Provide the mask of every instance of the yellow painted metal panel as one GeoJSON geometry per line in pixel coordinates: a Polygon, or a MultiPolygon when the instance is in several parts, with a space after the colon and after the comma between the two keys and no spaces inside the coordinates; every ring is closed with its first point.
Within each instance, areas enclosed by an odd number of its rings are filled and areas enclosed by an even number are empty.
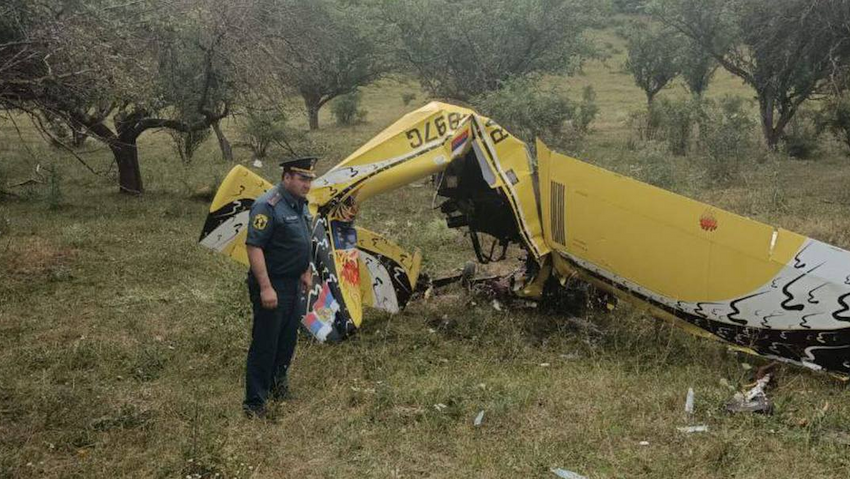
{"type": "MultiPolygon", "coordinates": [[[[553,182],[565,185],[565,213],[564,222],[567,245],[549,244],[554,248],[568,253],[599,266],[660,295],[677,300],[692,302],[718,301],[736,297],[754,290],[768,282],[788,263],[803,244],[805,237],[745,218],[550,151],[541,143],[538,148],[541,171],[541,186],[544,217],[551,211],[551,186],[553,182]]],[[[550,221],[546,238],[552,238],[550,221]]]]}

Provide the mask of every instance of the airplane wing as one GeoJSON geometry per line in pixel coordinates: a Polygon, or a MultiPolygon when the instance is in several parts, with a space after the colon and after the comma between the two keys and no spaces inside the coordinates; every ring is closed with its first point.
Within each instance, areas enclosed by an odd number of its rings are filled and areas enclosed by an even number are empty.
{"type": "MultiPolygon", "coordinates": [[[[302,322],[309,331],[321,341],[339,341],[360,327],[362,319],[362,306],[367,306],[393,313],[404,308],[416,286],[421,266],[421,254],[417,251],[411,254],[377,233],[353,226],[350,222],[318,216],[313,226],[313,288],[302,300],[302,307],[305,312],[302,322]]],[[[248,262],[245,244],[248,216],[254,200],[273,185],[243,166],[235,166],[221,184],[212,203],[199,240],[200,244],[223,254],[246,266],[248,262]]]]}
{"type": "Polygon", "coordinates": [[[603,288],[628,299],[650,306],[654,315],[674,321],[693,333],[720,339],[748,352],[844,375],[850,374],[850,252],[780,228],[776,228],[611,172],[549,150],[541,141],[537,146],[544,234],[552,250],[553,272],[563,277],[574,271],[603,288]]]}
{"type": "Polygon", "coordinates": [[[245,241],[247,234],[247,224],[250,210],[254,200],[274,185],[242,166],[237,165],[228,174],[220,185],[212,202],[199,239],[201,245],[219,252],[247,266],[248,262],[245,241]]]}

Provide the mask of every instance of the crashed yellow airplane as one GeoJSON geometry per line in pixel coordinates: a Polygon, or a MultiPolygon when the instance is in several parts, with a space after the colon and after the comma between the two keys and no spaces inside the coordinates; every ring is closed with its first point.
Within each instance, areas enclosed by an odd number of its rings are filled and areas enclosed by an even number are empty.
{"type": "MultiPolygon", "coordinates": [[[[529,270],[516,294],[530,299],[541,298],[544,283],[576,276],[614,295],[646,307],[654,315],[674,322],[693,333],[726,341],[741,350],[845,376],[850,375],[850,251],[745,218],[605,170],[551,151],[538,140],[536,162],[525,144],[491,120],[465,108],[435,101],[403,117],[315,181],[308,200],[316,219],[314,226],[314,287],[304,300],[304,326],[320,340],[339,341],[360,327],[364,305],[394,312],[405,306],[416,287],[420,269],[420,253],[411,254],[377,234],[353,225],[360,205],[369,198],[439,173],[438,195],[446,199],[441,206],[450,227],[468,228],[479,260],[485,262],[500,256],[511,242],[527,250],[529,270]],[[480,233],[495,238],[489,253],[480,246],[480,233]]],[[[228,174],[214,199],[199,242],[247,264],[244,242],[248,212],[253,200],[272,185],[239,165],[228,174]]]]}

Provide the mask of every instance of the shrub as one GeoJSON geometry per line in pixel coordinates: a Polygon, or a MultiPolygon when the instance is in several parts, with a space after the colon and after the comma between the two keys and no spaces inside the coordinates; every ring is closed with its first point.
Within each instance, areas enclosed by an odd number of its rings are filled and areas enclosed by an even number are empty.
{"type": "Polygon", "coordinates": [[[831,97],[827,100],[819,118],[819,125],[821,130],[830,132],[847,147],[846,153],[850,156],[850,92],[846,92],[831,97]]]}
{"type": "Polygon", "coordinates": [[[175,130],[168,130],[172,139],[174,148],[181,160],[185,164],[190,164],[195,154],[206,139],[210,136],[211,130],[209,127],[199,131],[192,131],[185,133],[175,130]]]}
{"type": "Polygon", "coordinates": [[[784,150],[789,156],[800,159],[809,159],[816,155],[819,149],[819,141],[824,129],[819,127],[816,115],[812,110],[800,110],[794,116],[785,129],[783,140],[784,150]]]}
{"type": "Polygon", "coordinates": [[[674,164],[668,154],[661,149],[650,144],[646,147],[637,151],[631,156],[632,160],[630,164],[632,171],[630,175],[646,183],[669,190],[672,190],[676,183],[674,164]]]}
{"type": "Polygon", "coordinates": [[[582,100],[578,107],[574,117],[573,124],[577,131],[584,133],[588,133],[590,130],[590,125],[595,119],[599,111],[599,107],[596,103],[596,93],[592,86],[588,85],[583,89],[582,96],[582,100]]]}
{"type": "Polygon", "coordinates": [[[657,137],[666,141],[669,150],[673,155],[683,156],[688,153],[694,133],[694,127],[702,114],[702,102],[697,98],[678,100],[669,100],[663,98],[653,103],[657,125],[657,137]]]}
{"type": "Polygon", "coordinates": [[[402,101],[405,106],[408,106],[412,101],[416,99],[417,96],[416,93],[410,92],[406,92],[401,95],[402,101]]]}
{"type": "Polygon", "coordinates": [[[338,125],[347,126],[357,123],[363,122],[368,112],[360,107],[362,98],[360,90],[356,90],[351,93],[339,97],[334,100],[331,109],[338,125]]]}
{"type": "Polygon", "coordinates": [[[744,160],[754,153],[756,144],[753,133],[757,123],[746,110],[746,105],[743,99],[737,97],[727,96],[715,103],[707,103],[699,118],[699,141],[702,157],[705,161],[708,174],[715,182],[726,183],[738,177],[741,164],[744,160]]]}
{"type": "Polygon", "coordinates": [[[573,149],[580,143],[596,115],[596,106],[592,89],[585,89],[583,102],[577,106],[550,88],[542,88],[537,80],[530,78],[516,78],[503,83],[499,90],[486,93],[473,99],[472,103],[483,113],[493,119],[513,134],[532,146],[535,138],[539,137],[550,144],[560,146],[566,149],[573,149]]]}
{"type": "Polygon", "coordinates": [[[655,140],[657,136],[662,120],[662,110],[655,104],[659,102],[655,102],[647,110],[634,111],[629,115],[628,120],[629,128],[635,132],[640,140],[647,141],[655,140]]]}
{"type": "Polygon", "coordinates": [[[276,144],[285,144],[291,134],[287,125],[288,117],[284,109],[279,107],[266,109],[249,109],[244,116],[244,121],[240,123],[240,138],[243,140],[234,146],[245,146],[252,151],[254,158],[259,159],[265,158],[271,145],[276,144]]]}

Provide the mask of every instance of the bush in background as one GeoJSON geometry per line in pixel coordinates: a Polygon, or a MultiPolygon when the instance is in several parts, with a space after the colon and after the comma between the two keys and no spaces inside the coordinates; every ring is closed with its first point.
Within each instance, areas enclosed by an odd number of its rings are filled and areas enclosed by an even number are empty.
{"type": "Polygon", "coordinates": [[[596,93],[592,86],[588,85],[582,90],[582,100],[577,109],[572,123],[576,130],[585,134],[590,132],[592,122],[594,121],[600,109],[596,103],[596,93]]]}
{"type": "Polygon", "coordinates": [[[819,124],[818,115],[812,110],[805,109],[798,112],[791,120],[786,127],[783,137],[783,146],[785,151],[789,156],[800,159],[809,159],[814,157],[818,153],[820,145],[820,139],[824,130],[819,124]]]}
{"type": "Polygon", "coordinates": [[[265,109],[248,109],[239,124],[239,134],[241,141],[233,145],[250,149],[255,159],[265,159],[272,144],[286,147],[290,138],[294,134],[287,125],[288,115],[282,107],[265,109]]]}
{"type": "Polygon", "coordinates": [[[833,134],[836,138],[846,146],[846,154],[850,157],[850,92],[843,92],[843,93],[830,97],[826,102],[819,117],[819,126],[822,131],[828,131],[833,134]]]}
{"type": "Polygon", "coordinates": [[[700,152],[709,176],[714,182],[722,184],[731,182],[739,176],[742,163],[756,152],[757,144],[754,137],[755,128],[758,123],[747,111],[746,102],[738,97],[727,96],[715,102],[707,103],[699,122],[699,138],[700,152]]]}
{"type": "Polygon", "coordinates": [[[637,175],[644,181],[663,187],[668,187],[669,172],[664,171],[669,165],[659,160],[659,146],[663,144],[664,156],[691,156],[705,167],[707,176],[715,183],[726,184],[739,177],[741,165],[759,153],[755,132],[758,122],[749,112],[749,104],[737,97],[726,97],[716,101],[705,100],[693,95],[690,99],[672,100],[660,98],[647,110],[632,113],[629,119],[630,126],[645,144],[638,143],[632,138],[627,147],[647,159],[644,163],[655,165],[646,167],[644,173],[637,175]]]}
{"type": "Polygon", "coordinates": [[[634,111],[630,113],[627,121],[629,128],[635,132],[639,140],[646,141],[651,141],[657,139],[658,132],[662,121],[662,109],[657,105],[653,104],[644,110],[634,111]]]}
{"type": "Polygon", "coordinates": [[[536,138],[540,138],[551,145],[559,146],[569,150],[576,148],[587,132],[598,111],[595,101],[595,94],[592,89],[585,89],[582,102],[577,105],[550,88],[543,88],[535,78],[516,78],[503,83],[501,89],[481,95],[472,100],[475,107],[532,147],[536,138]]]}
{"type": "Polygon", "coordinates": [[[211,128],[184,133],[176,130],[167,130],[172,139],[174,149],[184,164],[190,164],[196,152],[204,142],[211,135],[211,128]]]}
{"type": "Polygon", "coordinates": [[[331,107],[332,112],[338,125],[344,126],[348,126],[365,121],[368,112],[360,108],[362,99],[361,91],[356,90],[351,93],[339,97],[334,100],[331,107]]]}
{"type": "Polygon", "coordinates": [[[405,106],[408,106],[412,101],[416,99],[417,96],[416,93],[410,92],[406,92],[401,95],[402,101],[405,106]]]}
{"type": "Polygon", "coordinates": [[[690,99],[670,100],[663,98],[656,102],[651,109],[655,110],[657,134],[658,138],[665,141],[671,153],[678,156],[684,156],[689,152],[694,135],[695,126],[703,115],[703,106],[702,101],[695,97],[690,99]]]}
{"type": "Polygon", "coordinates": [[[667,152],[663,148],[659,148],[657,144],[650,143],[643,148],[636,151],[631,155],[629,164],[630,170],[629,175],[643,182],[668,190],[673,190],[676,184],[675,167],[673,160],[667,152]]]}

